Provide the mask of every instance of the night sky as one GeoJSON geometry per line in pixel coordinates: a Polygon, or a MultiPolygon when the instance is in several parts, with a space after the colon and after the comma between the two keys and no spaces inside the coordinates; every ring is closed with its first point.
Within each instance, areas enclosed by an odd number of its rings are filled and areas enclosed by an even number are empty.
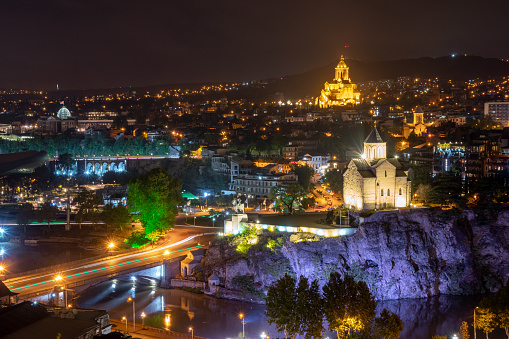
{"type": "Polygon", "coordinates": [[[309,1],[287,0],[234,0],[230,1],[158,0],[4,0],[0,7],[0,88],[54,89],[58,83],[61,89],[92,88],[214,81],[242,81],[267,78],[303,72],[321,66],[338,59],[340,55],[363,60],[395,59],[426,56],[436,57],[456,53],[465,53],[490,57],[509,58],[509,31],[508,24],[509,0],[478,1],[442,0],[413,1],[409,0],[321,0],[309,1]]]}

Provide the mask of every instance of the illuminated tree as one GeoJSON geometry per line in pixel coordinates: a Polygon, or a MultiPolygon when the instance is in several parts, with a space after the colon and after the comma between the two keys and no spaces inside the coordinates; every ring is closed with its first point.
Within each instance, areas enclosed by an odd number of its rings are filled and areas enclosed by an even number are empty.
{"type": "Polygon", "coordinates": [[[339,338],[343,338],[349,335],[351,331],[358,332],[368,330],[371,326],[376,314],[375,309],[377,304],[370,292],[365,282],[361,281],[357,282],[350,276],[346,274],[343,280],[338,272],[333,272],[330,276],[330,280],[323,286],[323,293],[325,317],[329,325],[329,329],[336,332],[339,338]]]}
{"type": "Polygon", "coordinates": [[[144,227],[146,237],[154,232],[164,231],[172,228],[178,211],[177,206],[183,203],[181,192],[182,186],[181,181],[172,177],[163,170],[159,168],[150,171],[134,180],[128,185],[128,195],[127,193],[128,208],[134,219],[138,219],[144,227]]]}
{"type": "MultiPolygon", "coordinates": [[[[478,313],[476,320],[476,327],[482,330],[486,334],[486,338],[489,339],[489,333],[490,333],[495,329],[496,325],[496,320],[497,316],[496,315],[491,309],[487,307],[482,307],[484,308],[479,308],[478,313]]],[[[483,305],[482,301],[480,305],[483,305]]]]}
{"type": "Polygon", "coordinates": [[[464,321],[463,321],[459,331],[460,337],[462,339],[469,339],[470,337],[468,327],[468,323],[464,321]]]}
{"type": "Polygon", "coordinates": [[[507,337],[509,338],[509,280],[505,286],[499,289],[493,296],[491,300],[491,304],[497,316],[497,322],[499,327],[504,329],[507,337]]]}
{"type": "Polygon", "coordinates": [[[269,198],[275,201],[275,210],[287,210],[292,215],[294,210],[294,205],[298,204],[300,200],[306,196],[306,193],[303,187],[297,184],[293,184],[286,186],[276,186],[272,187],[269,193],[269,198]]]}

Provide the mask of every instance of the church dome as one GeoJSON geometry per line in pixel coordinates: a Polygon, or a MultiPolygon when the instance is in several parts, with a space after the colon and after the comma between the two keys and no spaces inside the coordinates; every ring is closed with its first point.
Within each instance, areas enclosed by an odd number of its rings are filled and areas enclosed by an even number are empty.
{"type": "Polygon", "coordinates": [[[57,113],[57,117],[60,119],[67,119],[71,117],[71,113],[66,107],[62,107],[57,113]]]}

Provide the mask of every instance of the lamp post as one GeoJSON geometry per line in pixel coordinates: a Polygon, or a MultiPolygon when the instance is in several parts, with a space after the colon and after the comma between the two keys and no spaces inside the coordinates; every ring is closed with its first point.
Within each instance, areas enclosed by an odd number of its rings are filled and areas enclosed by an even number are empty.
{"type": "Polygon", "coordinates": [[[192,335],[192,339],[194,339],[194,329],[191,327],[189,327],[189,333],[190,331],[192,335]]]}
{"type": "Polygon", "coordinates": [[[127,319],[124,315],[122,318],[123,321],[125,321],[126,327],[126,334],[128,332],[127,325],[127,319]]]}
{"type": "Polygon", "coordinates": [[[113,242],[110,242],[108,246],[108,247],[110,254],[113,250],[114,246],[115,246],[113,242]]]}
{"type": "Polygon", "coordinates": [[[476,309],[478,309],[478,307],[475,307],[474,312],[473,324],[474,330],[474,339],[476,339],[476,309]]]}
{"type": "Polygon", "coordinates": [[[213,227],[215,227],[215,222],[216,218],[211,219],[213,220],[213,227]]]}
{"type": "Polygon", "coordinates": [[[132,298],[130,297],[126,300],[129,302],[133,301],[132,302],[133,306],[133,332],[135,332],[135,300],[132,298]]]}
{"type": "Polygon", "coordinates": [[[244,339],[245,337],[245,322],[246,324],[244,316],[241,312],[241,314],[239,314],[239,318],[241,319],[241,322],[243,326],[242,338],[244,339]]]}
{"type": "Polygon", "coordinates": [[[194,225],[196,225],[196,216],[194,216],[194,225]]]}
{"type": "Polygon", "coordinates": [[[142,323],[142,330],[144,327],[144,320],[146,316],[147,315],[143,312],[141,313],[142,323]]]}

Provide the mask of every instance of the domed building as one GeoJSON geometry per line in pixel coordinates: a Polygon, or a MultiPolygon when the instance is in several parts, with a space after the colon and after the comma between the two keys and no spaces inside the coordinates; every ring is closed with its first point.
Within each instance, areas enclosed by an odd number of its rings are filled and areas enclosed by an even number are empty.
{"type": "Polygon", "coordinates": [[[315,104],[322,108],[327,108],[337,106],[356,105],[360,103],[360,93],[357,89],[356,84],[352,83],[349,74],[349,68],[346,64],[342,55],[341,59],[335,69],[335,77],[332,83],[326,82],[322,90],[320,95],[316,100],[315,104]]]}
{"type": "Polygon", "coordinates": [[[71,112],[64,106],[57,112],[57,116],[58,118],[63,120],[71,118],[71,112]]]}

